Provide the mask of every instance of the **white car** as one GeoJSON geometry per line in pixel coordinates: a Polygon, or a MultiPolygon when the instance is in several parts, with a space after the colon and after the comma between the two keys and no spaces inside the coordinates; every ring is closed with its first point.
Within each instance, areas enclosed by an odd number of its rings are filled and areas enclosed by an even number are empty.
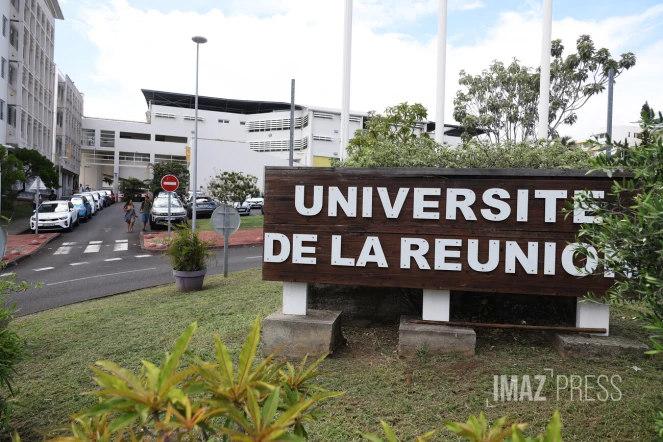
{"type": "Polygon", "coordinates": [[[258,197],[256,198],[250,198],[245,201],[249,203],[251,207],[251,208],[255,208],[259,209],[263,207],[264,203],[264,198],[258,197]]]}
{"type": "MultiPolygon", "coordinates": [[[[168,198],[159,197],[154,200],[150,215],[150,226],[152,230],[155,230],[158,225],[168,225],[168,198]]],[[[171,226],[188,222],[188,218],[186,210],[178,198],[171,198],[170,209],[171,214],[170,219],[171,226]]]]}
{"type": "Polygon", "coordinates": [[[69,231],[73,231],[73,227],[79,225],[78,211],[71,201],[65,201],[57,200],[55,201],[48,201],[41,204],[30,219],[30,228],[33,232],[36,227],[38,214],[38,224],[39,230],[56,229],[65,229],[69,231]]]}

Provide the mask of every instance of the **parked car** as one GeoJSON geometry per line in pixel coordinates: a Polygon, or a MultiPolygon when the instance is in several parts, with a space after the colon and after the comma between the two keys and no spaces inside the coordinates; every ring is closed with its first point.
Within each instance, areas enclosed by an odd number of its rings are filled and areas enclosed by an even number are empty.
{"type": "Polygon", "coordinates": [[[113,194],[111,190],[104,189],[99,192],[103,192],[104,195],[107,203],[107,206],[109,206],[115,203],[115,199],[113,194]]]}
{"type": "MultiPolygon", "coordinates": [[[[160,198],[156,198],[153,203],[150,215],[150,228],[155,230],[158,225],[168,225],[168,198],[160,198]]],[[[188,221],[187,212],[178,198],[171,198],[170,210],[171,212],[170,221],[171,225],[189,222],[188,221]]]]}
{"type": "MultiPolygon", "coordinates": [[[[204,215],[208,215],[211,216],[214,211],[217,207],[216,203],[214,201],[211,197],[196,197],[196,213],[197,217],[204,215]]],[[[193,210],[193,200],[191,199],[186,205],[187,214],[189,218],[192,218],[193,210]]]]}
{"type": "Polygon", "coordinates": [[[264,198],[260,197],[256,197],[258,198],[250,198],[245,201],[250,202],[251,208],[255,209],[259,209],[263,206],[264,202],[264,198]]]}
{"type": "Polygon", "coordinates": [[[98,191],[93,191],[93,193],[96,193],[99,197],[101,204],[102,209],[107,207],[111,205],[110,204],[107,194],[102,190],[96,190],[98,191]]]}
{"type": "Polygon", "coordinates": [[[240,216],[245,215],[250,215],[251,213],[251,205],[252,204],[247,201],[246,201],[240,205],[236,205],[235,207],[238,212],[240,216]]]}
{"type": "Polygon", "coordinates": [[[30,220],[30,228],[33,232],[38,225],[39,229],[49,230],[52,229],[65,229],[71,232],[74,226],[79,225],[78,211],[71,201],[56,200],[42,203],[37,209],[30,220]]]}
{"type": "Polygon", "coordinates": [[[91,205],[92,209],[92,213],[93,217],[99,210],[99,206],[98,199],[93,193],[89,192],[85,192],[83,193],[78,193],[73,195],[76,196],[84,196],[87,198],[91,205]]]}
{"type": "Polygon", "coordinates": [[[92,206],[89,201],[85,196],[67,196],[62,198],[63,201],[71,201],[78,210],[78,214],[79,220],[88,220],[92,218],[92,206]]]}

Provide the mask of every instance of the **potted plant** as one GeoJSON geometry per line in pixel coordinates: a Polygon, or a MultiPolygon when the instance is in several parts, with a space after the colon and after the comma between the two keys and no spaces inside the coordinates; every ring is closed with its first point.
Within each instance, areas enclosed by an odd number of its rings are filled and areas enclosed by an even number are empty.
{"type": "Polygon", "coordinates": [[[177,235],[173,236],[165,253],[165,255],[171,262],[178,290],[184,292],[201,290],[206,272],[207,262],[214,255],[209,251],[210,243],[201,240],[197,232],[189,230],[183,229],[177,235]]]}

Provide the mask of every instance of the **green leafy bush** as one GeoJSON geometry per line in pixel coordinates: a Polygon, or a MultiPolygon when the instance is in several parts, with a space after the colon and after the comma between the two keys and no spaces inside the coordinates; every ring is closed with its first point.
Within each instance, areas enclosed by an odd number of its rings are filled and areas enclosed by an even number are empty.
{"type": "Polygon", "coordinates": [[[206,269],[207,263],[213,255],[209,250],[211,243],[201,240],[197,232],[183,228],[171,238],[164,256],[171,261],[172,268],[177,271],[197,271],[206,269]]]}

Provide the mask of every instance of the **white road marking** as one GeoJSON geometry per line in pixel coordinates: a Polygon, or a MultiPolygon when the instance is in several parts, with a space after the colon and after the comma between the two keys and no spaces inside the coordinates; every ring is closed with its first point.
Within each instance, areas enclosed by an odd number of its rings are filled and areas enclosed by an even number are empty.
{"type": "Polygon", "coordinates": [[[54,269],[54,267],[44,267],[46,268],[34,269],[34,271],[38,272],[54,269]]]}
{"type": "Polygon", "coordinates": [[[102,277],[109,276],[114,276],[119,274],[123,274],[147,271],[154,270],[157,268],[148,268],[144,269],[132,270],[129,271],[113,273],[93,276],[89,277],[80,278],[52,283],[46,284],[46,286],[58,285],[60,284],[79,281],[84,280],[102,277]]]}
{"type": "Polygon", "coordinates": [[[134,257],[138,258],[142,258],[154,256],[152,255],[146,254],[148,255],[137,255],[134,257]]]}
{"type": "Polygon", "coordinates": [[[119,243],[125,243],[129,241],[127,239],[123,239],[121,240],[117,240],[114,242],[119,243]]]}
{"type": "Polygon", "coordinates": [[[260,259],[263,257],[261,256],[254,256],[250,257],[246,257],[245,259],[260,259]]]}
{"type": "Polygon", "coordinates": [[[77,263],[72,263],[69,265],[73,266],[77,266],[87,264],[89,264],[89,262],[81,262],[77,263]]]}
{"type": "Polygon", "coordinates": [[[63,246],[61,247],[59,247],[54,253],[54,255],[65,255],[71,252],[71,247],[63,246]]]}
{"type": "Polygon", "coordinates": [[[128,249],[128,243],[118,243],[114,245],[114,251],[127,251],[128,249]]]}
{"type": "Polygon", "coordinates": [[[64,241],[63,246],[71,246],[76,244],[76,242],[65,242],[64,241]]]}
{"type": "Polygon", "coordinates": [[[111,259],[106,259],[104,260],[105,262],[114,261],[122,260],[122,258],[109,258],[111,259]]]}
{"type": "Polygon", "coordinates": [[[101,245],[88,245],[85,250],[84,253],[95,253],[100,251],[101,245]]]}
{"type": "Polygon", "coordinates": [[[0,275],[0,277],[13,276],[17,274],[15,272],[11,272],[9,273],[5,273],[0,275]]]}
{"type": "Polygon", "coordinates": [[[103,243],[103,241],[89,241],[89,244],[99,244],[103,243]]]}

